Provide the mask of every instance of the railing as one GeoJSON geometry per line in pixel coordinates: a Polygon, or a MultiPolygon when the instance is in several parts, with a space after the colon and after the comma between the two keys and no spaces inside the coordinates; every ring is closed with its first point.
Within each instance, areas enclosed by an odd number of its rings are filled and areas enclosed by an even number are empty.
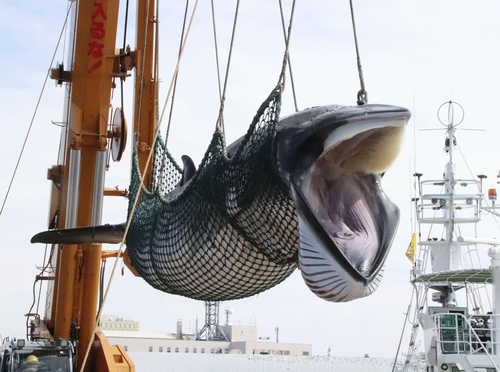
{"type": "Polygon", "coordinates": [[[436,344],[438,353],[443,355],[452,354],[479,355],[484,355],[488,356],[493,365],[498,368],[491,355],[500,354],[500,340],[496,340],[496,335],[500,335],[500,315],[485,314],[483,315],[478,314],[472,315],[467,318],[462,314],[458,313],[439,313],[432,316],[434,323],[436,338],[436,344]]]}
{"type": "Polygon", "coordinates": [[[454,196],[443,191],[444,185],[444,180],[430,180],[420,182],[420,199],[417,206],[417,217],[420,222],[427,223],[446,223],[451,222],[452,218],[455,223],[476,223],[480,221],[480,215],[482,195],[480,192],[468,194],[458,192],[459,187],[469,187],[466,191],[475,191],[470,189],[478,188],[475,180],[456,180],[454,196]],[[453,218],[449,209],[453,201],[453,218]]]}

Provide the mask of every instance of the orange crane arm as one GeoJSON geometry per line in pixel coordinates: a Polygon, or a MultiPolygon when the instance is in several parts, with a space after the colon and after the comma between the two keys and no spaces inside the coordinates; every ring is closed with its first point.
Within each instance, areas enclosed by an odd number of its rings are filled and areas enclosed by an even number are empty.
{"type": "MultiPolygon", "coordinates": [[[[67,83],[66,125],[63,129],[58,164],[49,170],[48,177],[53,183],[48,227],[61,229],[101,224],[102,202],[105,193],[104,180],[107,158],[107,146],[111,93],[114,86],[114,78],[125,78],[127,71],[135,67],[135,101],[133,130],[138,133],[141,169],[145,169],[146,158],[154,140],[156,124],[156,78],[153,71],[155,29],[154,25],[155,1],[138,0],[137,25],[137,50],[133,52],[115,51],[118,16],[119,0],[75,1],[73,48],[68,71],[61,66],[52,70],[52,78],[67,83]]],[[[78,341],[77,368],[82,364],[89,343],[94,336],[98,301],[100,265],[104,255],[101,245],[94,244],[55,246],[52,264],[55,269],[54,281],[48,286],[46,311],[44,321],[49,332],[55,337],[78,341]]],[[[85,370],[101,370],[118,371],[133,370],[133,365],[122,348],[109,346],[103,334],[99,332],[96,336],[100,341],[101,349],[92,353],[85,370]],[[119,367],[114,361],[121,360],[119,367]]],[[[145,171],[150,174],[151,166],[145,171]]]]}

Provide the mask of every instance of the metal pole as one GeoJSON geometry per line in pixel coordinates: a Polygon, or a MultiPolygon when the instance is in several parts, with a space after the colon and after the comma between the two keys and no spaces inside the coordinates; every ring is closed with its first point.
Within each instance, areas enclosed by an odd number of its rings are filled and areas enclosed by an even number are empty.
{"type": "Polygon", "coordinates": [[[92,211],[91,222],[92,226],[96,226],[101,224],[103,207],[104,188],[105,178],[106,163],[107,159],[107,155],[106,151],[97,150],[96,153],[96,159],[94,175],[94,184],[92,204],[92,211]]]}
{"type": "Polygon", "coordinates": [[[493,315],[492,334],[493,351],[492,354],[497,356],[499,351],[497,346],[497,342],[500,341],[500,320],[498,316],[500,309],[500,248],[496,247],[492,247],[488,249],[488,254],[491,258],[492,283],[493,293],[493,307],[492,311],[493,315]]]}
{"type": "Polygon", "coordinates": [[[80,181],[81,157],[81,150],[70,149],[70,153],[69,172],[68,182],[67,205],[65,223],[65,228],[72,228],[76,227],[78,210],[79,191],[80,181]]]}

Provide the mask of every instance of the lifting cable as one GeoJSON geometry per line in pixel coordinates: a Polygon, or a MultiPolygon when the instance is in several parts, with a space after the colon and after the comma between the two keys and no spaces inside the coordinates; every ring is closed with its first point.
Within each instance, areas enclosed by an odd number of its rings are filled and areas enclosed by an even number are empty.
{"type": "MultiPolygon", "coordinates": [[[[158,123],[158,128],[159,128],[161,123],[164,112],[165,111],[170,94],[172,92],[171,98],[171,102],[166,132],[164,142],[164,153],[167,149],[172,117],[177,84],[179,68],[180,68],[180,62],[189,31],[193,20],[197,4],[197,2],[194,6],[187,32],[185,31],[186,27],[187,16],[189,7],[189,0],[186,0],[186,3],[182,28],[181,33],[178,56],[177,57],[178,59],[176,69],[173,76],[170,88],[165,101],[163,111],[161,115],[160,119],[158,123]]],[[[163,178],[164,167],[164,163],[167,159],[165,157],[162,162],[161,173],[161,178],[163,178]]],[[[157,42],[156,46],[156,55],[159,56],[159,45],[157,42]]],[[[152,153],[153,149],[150,149],[150,154],[152,153]]],[[[158,41],[158,32],[156,38],[158,41]]],[[[157,118],[159,117],[159,113],[157,113],[157,118]]],[[[157,93],[159,90],[157,88],[157,93]]],[[[158,134],[159,129],[157,130],[158,134]]],[[[158,77],[158,70],[157,75],[158,77]]],[[[157,81],[158,84],[158,78],[157,81]]],[[[157,107],[158,110],[158,104],[157,107]]]]}
{"type": "MultiPolygon", "coordinates": [[[[288,47],[288,43],[286,46],[286,56],[289,70],[291,87],[292,91],[293,98],[295,111],[298,112],[298,107],[295,88],[290,57],[288,47]]],[[[287,35],[285,27],[284,17],[282,5],[282,1],[280,0],[279,1],[280,13],[282,25],[283,35],[284,35],[285,43],[287,43],[287,35]]],[[[295,1],[294,0],[291,17],[292,20],[294,11],[293,9],[295,5],[295,1]]],[[[291,20],[290,21],[290,27],[291,29],[291,20]]]]}
{"type": "MultiPolygon", "coordinates": [[[[222,94],[220,92],[220,79],[217,48],[217,42],[215,28],[215,18],[213,8],[213,0],[212,3],[212,8],[214,28],[214,35],[216,54],[217,66],[217,70],[219,81],[220,104],[219,115],[216,125],[216,129],[224,133],[224,128],[223,115],[226,93],[229,71],[234,43],[236,27],[240,1],[238,0],[236,6],[233,26],[226,69],[224,84],[222,94]]],[[[282,17],[282,24],[285,41],[285,49],[282,66],[282,70],[280,74],[279,82],[284,88],[285,74],[287,64],[289,65],[289,43],[295,7],[295,0],[293,0],[290,19],[287,33],[285,30],[282,5],[281,0],[279,0],[281,19],[282,17]]],[[[295,91],[293,87],[293,80],[290,66],[289,66],[292,83],[292,88],[294,97],[295,109],[298,111],[295,94],[295,91]]]]}
{"type": "Polygon", "coordinates": [[[217,79],[218,83],[219,99],[220,100],[222,96],[221,80],[220,73],[220,68],[218,51],[218,47],[216,31],[215,11],[214,2],[215,1],[211,0],[212,18],[213,27],[215,54],[216,63],[217,79]]]}
{"type": "Polygon", "coordinates": [[[224,133],[223,117],[224,105],[228,79],[231,60],[234,43],[235,33],[239,8],[240,0],[238,0],[236,6],[235,12],[232,32],[226,69],[225,78],[222,92],[222,96],[220,98],[220,103],[219,114],[216,125],[216,130],[220,131],[224,133]]]}
{"type": "MultiPolygon", "coordinates": [[[[47,73],[38,99],[26,134],[24,141],[13,172],[6,194],[4,200],[0,209],[0,217],[3,211],[11,189],[14,180],[27,143],[31,130],[33,126],[44,91],[50,74],[47,73]]],[[[67,24],[68,18],[72,8],[73,2],[71,2],[68,8],[66,15],[65,20],[62,27],[56,47],[49,66],[49,72],[50,70],[50,66],[52,66],[56,56],[57,51],[61,42],[67,24]]]]}
{"type": "MultiPolygon", "coordinates": [[[[160,31],[159,30],[159,24],[160,26],[159,18],[160,0],[156,0],[156,17],[154,18],[155,26],[155,41],[154,52],[155,54],[153,70],[154,72],[155,85],[156,97],[156,102],[158,102],[158,95],[160,90],[159,67],[159,47],[160,43],[159,38],[160,31]]],[[[158,103],[155,103],[155,117],[158,118],[159,112],[159,107],[158,103]]]]}
{"type": "MultiPolygon", "coordinates": [[[[282,65],[282,68],[279,79],[278,84],[282,86],[282,89],[284,89],[285,79],[285,74],[287,66],[287,62],[289,61],[289,45],[292,27],[295,7],[295,0],[293,0],[292,5],[289,23],[287,32],[284,32],[285,38],[285,48],[282,65]]],[[[279,1],[280,5],[280,9],[282,13],[281,3],[281,0],[279,1]]]]}
{"type": "MultiPolygon", "coordinates": [[[[169,136],[172,118],[175,97],[178,77],[178,73],[176,73],[174,79],[174,83],[172,93],[171,102],[168,120],[166,133],[165,144],[165,149],[167,145],[167,140],[169,136]]],[[[189,0],[186,0],[185,12],[184,13],[183,23],[180,40],[179,47],[178,58],[180,58],[183,46],[185,34],[185,30],[186,24],[189,5],[189,0]]]]}
{"type": "Polygon", "coordinates": [[[350,6],[351,16],[353,31],[357,61],[358,74],[360,82],[360,89],[357,94],[357,105],[363,105],[368,103],[368,95],[365,89],[364,79],[363,75],[361,62],[359,50],[355,22],[353,4],[352,0],[348,0],[350,1],[350,6]]]}
{"type": "MultiPolygon", "coordinates": [[[[162,108],[161,113],[157,122],[156,134],[160,133],[159,132],[159,128],[163,120],[163,116],[164,116],[170,95],[173,89],[173,85],[175,81],[175,77],[177,76],[184,49],[186,44],[187,40],[192,24],[199,0],[196,0],[192,11],[185,38],[184,39],[180,53],[179,52],[177,63],[174,72],[165,101],[162,108]]],[[[150,152],[150,157],[152,157],[153,149],[150,152]]],[[[165,139],[166,142],[168,139],[168,132],[165,139]]],[[[148,163],[150,161],[148,158],[148,163]]]]}

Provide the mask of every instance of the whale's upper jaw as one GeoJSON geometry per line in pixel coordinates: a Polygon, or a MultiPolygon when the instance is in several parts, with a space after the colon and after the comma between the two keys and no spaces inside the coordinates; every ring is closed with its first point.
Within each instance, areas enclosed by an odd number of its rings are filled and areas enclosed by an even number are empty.
{"type": "Polygon", "coordinates": [[[336,162],[344,168],[367,173],[383,173],[395,159],[397,155],[404,136],[404,129],[411,114],[407,109],[399,107],[383,105],[369,105],[352,107],[348,106],[331,105],[310,108],[281,119],[279,123],[276,138],[276,155],[278,166],[282,175],[287,181],[308,171],[316,160],[324,156],[331,150],[335,150],[336,162]],[[379,163],[368,162],[364,170],[353,168],[362,164],[362,157],[369,155],[368,150],[379,152],[375,158],[379,163]],[[391,143],[391,152],[387,151],[386,143],[391,143]],[[380,141],[381,138],[388,141],[384,143],[380,141]]]}
{"type": "MultiPolygon", "coordinates": [[[[290,188],[299,216],[299,229],[315,236],[318,252],[309,251],[315,256],[314,261],[304,259],[304,252],[299,252],[299,258],[313,267],[302,268],[302,275],[324,269],[327,265],[336,272],[342,271],[341,276],[370,290],[364,296],[374,291],[370,285],[382,268],[397,228],[400,210],[387,198],[381,187],[381,176],[390,166],[397,156],[404,137],[404,128],[410,116],[409,110],[397,107],[378,105],[368,105],[359,107],[328,106],[309,109],[298,115],[282,119],[277,136],[277,157],[279,170],[290,188]],[[338,265],[334,270],[328,262],[338,265]]],[[[307,237],[301,236],[301,250],[308,249],[307,237]]],[[[317,284],[309,285],[312,277],[304,278],[312,290],[317,284]]],[[[321,290],[313,291],[321,297],[321,290]]],[[[343,300],[353,299],[351,294],[343,300]]],[[[344,298],[340,294],[335,298],[344,298]]]]}

